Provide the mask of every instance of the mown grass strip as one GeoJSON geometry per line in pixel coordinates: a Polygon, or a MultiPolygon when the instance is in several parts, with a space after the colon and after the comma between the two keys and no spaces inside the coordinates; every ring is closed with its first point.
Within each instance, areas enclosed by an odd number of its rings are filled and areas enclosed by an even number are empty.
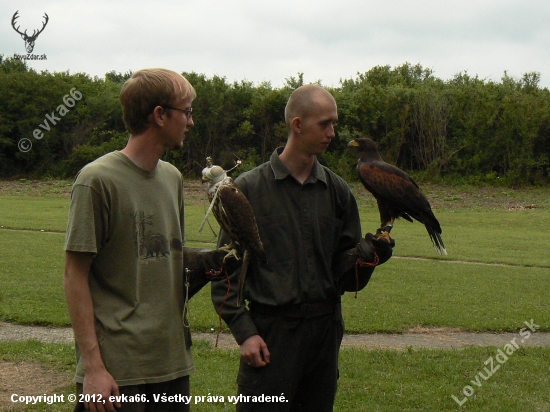
{"type": "MultiPolygon", "coordinates": [[[[396,221],[392,234],[396,241],[394,253],[398,256],[424,257],[435,259],[448,259],[492,263],[502,263],[526,266],[534,266],[550,268],[550,239],[542,228],[550,226],[550,209],[537,209],[518,211],[479,209],[438,210],[437,214],[443,229],[443,237],[449,256],[443,257],[436,254],[423,225],[417,222],[412,224],[403,220],[396,221]]],[[[4,228],[65,232],[67,224],[69,201],[64,198],[41,198],[34,196],[0,196],[0,226],[4,228]]],[[[198,232],[206,211],[207,205],[190,204],[185,206],[186,232],[186,241],[215,246],[219,226],[211,214],[208,220],[212,229],[206,224],[201,232],[198,232]]],[[[360,205],[363,232],[374,232],[379,225],[379,216],[375,207],[365,207],[360,205]]]]}
{"type": "MultiPolygon", "coordinates": [[[[401,333],[416,326],[457,328],[479,332],[516,332],[524,322],[533,319],[545,331],[550,331],[550,315],[547,292],[550,288],[550,277],[547,269],[470,265],[427,260],[423,261],[395,259],[378,268],[366,288],[355,299],[353,293],[346,293],[343,297],[343,315],[347,333],[401,333]]],[[[218,329],[218,317],[213,311],[210,299],[210,289],[206,287],[191,300],[191,323],[194,330],[211,332],[218,329]]]]}
{"type": "MultiPolygon", "coordinates": [[[[452,327],[476,331],[513,331],[526,320],[534,319],[541,326],[541,330],[550,330],[550,315],[546,293],[550,288],[548,269],[542,268],[511,267],[471,265],[433,260],[393,259],[376,270],[368,286],[354,300],[352,292],[344,295],[343,311],[347,331],[351,333],[400,332],[417,325],[452,327]]],[[[16,323],[67,326],[69,322],[63,290],[64,238],[61,234],[0,230],[0,248],[3,260],[0,270],[0,319],[16,323]]],[[[191,302],[191,320],[193,329],[199,331],[217,330],[219,321],[210,299],[210,289],[207,285],[191,302]]]]}
{"type": "Polygon", "coordinates": [[[550,287],[550,277],[547,268],[506,267],[452,263],[434,260],[393,259],[384,265],[377,268],[366,288],[358,294],[358,298],[354,299],[353,294],[348,293],[343,296],[344,317],[347,333],[400,332],[417,325],[440,327],[451,327],[474,331],[516,331],[525,320],[534,319],[545,331],[550,330],[550,315],[547,291],[550,287]]]}
{"type": "Polygon", "coordinates": [[[54,197],[44,198],[29,196],[0,196],[0,224],[3,228],[18,229],[40,230],[60,232],[65,232],[67,227],[67,221],[70,203],[67,199],[54,197]]]}
{"type": "Polygon", "coordinates": [[[35,324],[60,326],[69,324],[63,288],[64,251],[63,250],[64,236],[58,233],[14,231],[0,230],[0,248],[2,252],[2,262],[0,269],[0,320],[24,324],[35,324]]]}
{"type": "MultiPolygon", "coordinates": [[[[480,209],[476,210],[462,210],[442,210],[437,213],[443,232],[442,236],[448,252],[448,256],[439,256],[434,249],[424,226],[417,222],[411,223],[401,219],[396,221],[391,234],[397,242],[393,253],[399,256],[426,257],[436,259],[446,259],[493,263],[502,263],[527,266],[534,266],[550,268],[550,238],[543,228],[550,226],[550,209],[540,209],[517,211],[480,209]]],[[[378,212],[361,210],[362,231],[373,233],[379,225],[378,212]]]]}

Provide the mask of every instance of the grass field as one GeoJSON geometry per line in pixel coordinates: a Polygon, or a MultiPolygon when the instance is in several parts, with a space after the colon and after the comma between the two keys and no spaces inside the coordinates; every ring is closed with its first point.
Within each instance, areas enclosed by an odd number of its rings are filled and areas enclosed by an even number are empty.
{"type": "MultiPolygon", "coordinates": [[[[416,325],[460,328],[475,331],[514,331],[527,319],[536,319],[542,330],[550,330],[550,302],[546,294],[550,287],[550,238],[546,229],[550,224],[550,205],[545,191],[528,190],[520,191],[468,188],[464,189],[432,187],[429,191],[444,231],[443,235],[449,255],[441,258],[435,252],[422,224],[398,221],[392,233],[396,240],[395,258],[377,269],[369,285],[355,300],[350,292],[344,296],[344,315],[348,333],[383,332],[401,332],[416,325]]],[[[66,182],[1,182],[0,187],[0,247],[2,253],[0,272],[0,319],[17,323],[65,326],[69,324],[62,288],[64,232],[68,213],[70,184],[66,182]]],[[[207,207],[202,189],[196,182],[189,182],[186,191],[186,231],[189,246],[214,247],[218,225],[210,218],[214,233],[207,225],[200,234],[198,230],[207,207]]],[[[208,331],[219,326],[209,298],[209,291],[206,287],[191,302],[192,327],[197,331],[208,331]]],[[[377,228],[378,219],[374,201],[365,194],[355,185],[364,231],[377,228]]]]}
{"type": "MultiPolygon", "coordinates": [[[[430,186],[426,189],[443,228],[443,236],[449,255],[443,258],[436,254],[422,225],[398,221],[392,233],[396,240],[393,259],[377,269],[370,283],[355,300],[352,293],[345,294],[343,307],[347,333],[401,332],[415,326],[458,328],[471,331],[518,332],[524,321],[534,319],[542,331],[550,331],[550,237],[547,229],[550,223],[550,196],[545,189],[454,188],[430,186]]],[[[456,410],[487,411],[550,410],[550,348],[521,348],[491,377],[479,386],[471,383],[486,365],[485,360],[497,354],[497,347],[459,350],[412,350],[408,351],[344,349],[341,354],[341,375],[336,406],[337,411],[449,411],[456,410]],[[463,388],[469,384],[476,392],[460,407],[450,396],[464,399],[463,388]]],[[[70,186],[68,182],[0,182],[0,320],[24,324],[69,325],[62,287],[64,234],[68,210],[70,186]]],[[[197,370],[192,381],[194,395],[234,395],[238,352],[213,349],[199,340],[194,349],[197,370]]],[[[36,361],[56,370],[74,370],[74,352],[71,346],[0,342],[0,356],[3,360],[36,361]]],[[[198,232],[206,208],[201,187],[188,183],[186,210],[187,240],[189,246],[214,247],[215,237],[208,227],[198,232]]],[[[209,298],[209,288],[204,288],[191,302],[191,324],[194,331],[209,331],[218,329],[218,320],[209,298]]],[[[373,200],[353,185],[358,198],[364,231],[373,231],[379,224],[373,200]]],[[[198,404],[192,410],[235,410],[228,402],[221,404],[198,404]]],[[[28,410],[70,410],[69,406],[52,409],[42,405],[28,410]]],[[[66,386],[57,393],[71,393],[71,388],[66,386]]]]}
{"type": "MultiPolygon", "coordinates": [[[[502,365],[496,359],[499,348],[487,347],[473,347],[462,350],[411,350],[407,351],[342,349],[340,359],[340,376],[335,411],[457,411],[501,411],[506,412],[529,411],[548,411],[550,407],[550,375],[547,368],[550,363],[550,348],[517,349],[502,365]],[[491,377],[485,372],[486,360],[493,358],[495,372],[491,377]],[[470,396],[466,396],[463,389],[469,385],[475,392],[470,396]],[[461,409],[452,396],[463,404],[461,409]],[[479,378],[479,372],[489,379],[479,378]]],[[[192,396],[204,396],[204,400],[192,405],[193,411],[233,411],[235,406],[228,399],[236,394],[236,378],[239,353],[235,350],[218,350],[203,341],[197,341],[194,346],[196,372],[191,377],[192,396]],[[217,402],[208,402],[208,395],[219,397],[217,402]]],[[[0,343],[0,361],[29,361],[38,362],[54,370],[67,372],[74,370],[74,349],[68,345],[43,344],[36,342],[0,343]]],[[[73,406],[68,402],[52,406],[43,404],[28,407],[27,411],[71,411],[73,406]]],[[[54,393],[67,395],[75,392],[72,386],[56,388],[54,393]]],[[[466,389],[466,394],[471,394],[470,389],[466,389]]]]}

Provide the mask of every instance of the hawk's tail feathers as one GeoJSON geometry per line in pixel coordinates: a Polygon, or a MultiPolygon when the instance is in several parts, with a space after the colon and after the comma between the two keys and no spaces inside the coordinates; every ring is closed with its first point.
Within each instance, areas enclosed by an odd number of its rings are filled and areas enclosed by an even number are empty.
{"type": "Polygon", "coordinates": [[[259,236],[256,241],[252,242],[248,242],[248,247],[254,255],[258,257],[264,264],[267,264],[267,258],[266,253],[264,249],[263,244],[259,238],[259,236]]]}
{"type": "Polygon", "coordinates": [[[265,264],[267,264],[267,257],[265,252],[262,248],[258,254],[257,254],[261,261],[265,264]]]}
{"type": "Polygon", "coordinates": [[[244,288],[246,276],[250,261],[250,252],[247,250],[245,250],[243,256],[239,274],[238,277],[238,283],[237,306],[241,307],[240,306],[244,303],[244,288]]]}
{"type": "Polygon", "coordinates": [[[447,252],[440,233],[432,228],[431,226],[426,225],[426,228],[428,232],[433,244],[436,251],[439,255],[447,255],[447,252]]]}

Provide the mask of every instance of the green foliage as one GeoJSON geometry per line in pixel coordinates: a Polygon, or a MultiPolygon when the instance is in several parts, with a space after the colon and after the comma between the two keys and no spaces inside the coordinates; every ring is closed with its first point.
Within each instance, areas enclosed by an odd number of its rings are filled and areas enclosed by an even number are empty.
{"type": "Polygon", "coordinates": [[[23,60],[13,59],[12,58],[4,59],[3,55],[0,54],[0,71],[5,73],[22,72],[27,72],[29,69],[26,64],[26,61],[23,60]]]}
{"type": "Polygon", "coordinates": [[[113,70],[105,74],[105,79],[112,82],[122,84],[132,76],[133,72],[129,71],[123,74],[122,73],[118,73],[113,70]]]}
{"type": "Polygon", "coordinates": [[[109,131],[98,131],[98,133],[93,133],[90,138],[90,142],[75,147],[69,158],[61,163],[61,166],[55,175],[66,177],[74,177],[79,170],[85,165],[106,154],[115,150],[120,150],[124,148],[128,140],[128,133],[124,133],[109,131]]]}
{"type": "Polygon", "coordinates": [[[97,78],[93,79],[82,73],[70,74],[66,72],[50,73],[46,71],[38,73],[21,63],[8,58],[0,61],[0,134],[0,176],[29,175],[42,175],[46,174],[65,175],[61,163],[69,158],[75,147],[86,142],[89,135],[94,129],[116,132],[123,132],[124,128],[118,96],[120,85],[97,78]],[[33,147],[29,152],[24,153],[18,150],[18,141],[23,138],[31,139],[33,147]],[[80,93],[82,98],[70,101],[71,91],[80,93]],[[41,134],[39,139],[34,133],[36,129],[41,134]]]}
{"type": "Polygon", "coordinates": [[[249,149],[242,149],[236,154],[241,163],[237,169],[231,174],[233,178],[237,177],[241,174],[245,172],[249,171],[256,167],[260,162],[260,158],[255,148],[249,149]]]}
{"type": "Polygon", "coordinates": [[[357,153],[350,149],[341,154],[335,151],[325,151],[321,157],[320,162],[328,167],[348,182],[359,181],[357,169],[357,153]]]}
{"type": "MultiPolygon", "coordinates": [[[[339,109],[338,133],[325,157],[328,164],[345,177],[354,178],[347,165],[346,143],[355,137],[368,136],[376,141],[384,159],[410,172],[416,172],[431,180],[477,181],[499,185],[546,185],[550,180],[550,90],[539,87],[540,73],[526,73],[518,80],[505,73],[500,82],[487,81],[462,71],[447,81],[436,78],[431,70],[418,64],[405,63],[399,66],[377,66],[350,79],[343,79],[338,87],[328,89],[336,98],[339,109]]],[[[0,56],[0,164],[0,176],[35,175],[70,176],[86,161],[95,159],[111,147],[120,148],[120,134],[125,132],[119,100],[120,87],[133,73],[108,72],[103,79],[82,74],[36,72],[20,61],[0,56]],[[73,87],[84,96],[48,132],[42,129],[47,115],[55,111],[73,87]],[[34,145],[28,153],[19,152],[17,144],[21,138],[29,138],[34,145]],[[40,141],[34,138],[33,131],[38,129],[45,135],[40,141]],[[106,145],[106,139],[118,140],[111,145],[106,145]]],[[[222,76],[206,77],[203,73],[183,73],[195,87],[198,95],[193,104],[195,125],[181,151],[167,153],[164,159],[173,163],[187,176],[199,176],[208,155],[218,164],[231,165],[236,156],[247,158],[250,166],[266,162],[275,148],[285,144],[288,132],[284,120],[284,107],[291,92],[305,82],[303,73],[288,77],[283,88],[273,88],[268,81],[255,85],[250,81],[229,82],[222,76]]]]}

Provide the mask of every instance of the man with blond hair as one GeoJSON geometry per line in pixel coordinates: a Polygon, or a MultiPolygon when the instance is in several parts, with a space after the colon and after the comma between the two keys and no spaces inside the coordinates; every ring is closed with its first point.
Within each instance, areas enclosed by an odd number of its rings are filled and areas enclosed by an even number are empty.
{"type": "MultiPolygon", "coordinates": [[[[78,362],[76,372],[77,392],[84,402],[77,403],[75,410],[108,411],[189,411],[189,375],[193,370],[190,333],[186,317],[184,265],[200,267],[207,253],[185,248],[183,185],[182,175],[173,165],[160,160],[167,149],[181,149],[187,133],[193,125],[191,105],[196,94],[191,84],[180,74],[164,69],[145,69],[135,73],[123,85],[120,95],[125,124],[131,135],[124,149],[107,154],[87,165],[78,173],[73,186],[65,249],[65,293],[76,342],[78,362]],[[176,396],[177,402],[155,403],[155,395],[176,396]]],[[[205,285],[204,270],[197,270],[198,277],[191,279],[191,295],[205,285]]]]}
{"type": "MultiPolygon", "coordinates": [[[[231,274],[229,284],[232,289],[228,294],[226,281],[212,282],[212,300],[240,346],[241,358],[237,381],[239,393],[237,411],[316,411],[332,411],[338,380],[338,353],[344,330],[340,301],[341,293],[365,288],[376,266],[391,258],[393,246],[383,240],[377,241],[369,234],[362,239],[359,215],[355,199],[345,181],[318,162],[317,156],[323,153],[335,136],[334,127],[338,119],[336,102],[330,93],[321,87],[312,84],[300,87],[292,93],[285,110],[285,118],[289,131],[286,147],[275,149],[269,161],[238,177],[235,182],[248,198],[252,206],[267,257],[267,265],[255,258],[251,261],[244,292],[249,307],[238,306],[235,298],[238,272],[231,274]],[[268,397],[269,402],[258,401],[268,397]]],[[[221,233],[219,246],[228,242],[227,234],[221,233]]]]}

